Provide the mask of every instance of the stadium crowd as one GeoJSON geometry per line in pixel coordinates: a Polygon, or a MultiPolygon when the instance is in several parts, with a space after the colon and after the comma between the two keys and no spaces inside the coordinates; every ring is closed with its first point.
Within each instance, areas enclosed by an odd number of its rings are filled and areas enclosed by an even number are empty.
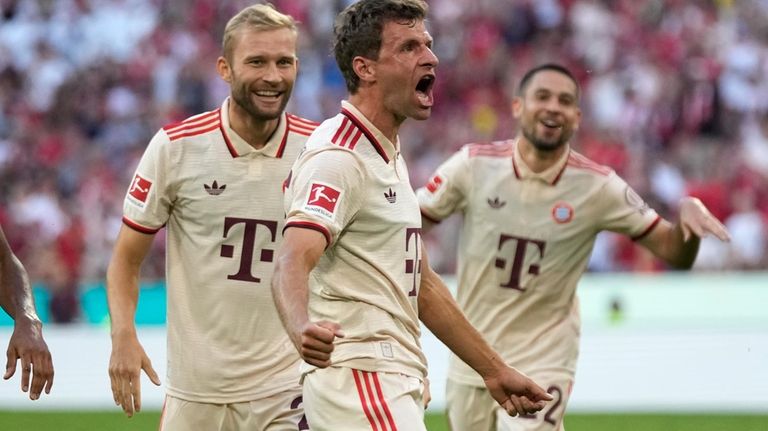
{"type": "MultiPolygon", "coordinates": [[[[408,123],[401,132],[414,186],[421,186],[435,167],[464,143],[493,140],[514,135],[510,101],[522,72],[541,62],[560,62],[573,70],[581,82],[583,121],[574,146],[586,156],[617,171],[662,214],[668,217],[683,194],[699,197],[728,228],[733,238],[728,244],[704,240],[696,267],[702,270],[768,269],[768,26],[768,0],[431,0],[430,27],[439,61],[435,112],[429,121],[408,123]]],[[[83,281],[102,280],[120,222],[123,197],[139,158],[153,133],[164,125],[219,106],[228,89],[214,70],[225,20],[247,3],[242,1],[196,0],[181,3],[168,0],[0,0],[0,221],[14,251],[26,265],[32,279],[50,288],[52,320],[63,322],[78,320],[77,294],[83,281]]],[[[273,0],[273,5],[302,22],[299,78],[288,110],[317,121],[337,113],[346,88],[329,51],[333,18],[350,0],[273,0]]],[[[620,236],[600,235],[589,267],[594,271],[656,271],[664,269],[658,261],[620,236]]],[[[429,237],[431,262],[441,272],[453,272],[458,221],[448,219],[429,237]]],[[[161,278],[164,272],[162,231],[143,272],[146,278],[161,278]]]]}

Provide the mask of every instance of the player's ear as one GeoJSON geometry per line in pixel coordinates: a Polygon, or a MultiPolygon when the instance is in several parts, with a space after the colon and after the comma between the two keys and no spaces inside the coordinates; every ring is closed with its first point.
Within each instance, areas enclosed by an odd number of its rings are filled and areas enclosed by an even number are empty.
{"type": "Polygon", "coordinates": [[[581,110],[579,109],[577,109],[576,114],[576,119],[575,119],[573,128],[574,132],[579,130],[579,128],[582,116],[581,114],[581,110]]]}
{"type": "Polygon", "coordinates": [[[228,62],[224,56],[218,57],[216,65],[217,71],[221,78],[226,82],[231,83],[231,68],[228,62]]]}
{"type": "Polygon", "coordinates": [[[521,97],[517,96],[515,96],[512,101],[511,106],[512,104],[512,109],[513,117],[517,119],[520,118],[522,111],[523,105],[523,101],[521,97]]]}
{"type": "Polygon", "coordinates": [[[376,72],[375,68],[374,61],[360,56],[356,56],[352,61],[352,67],[354,71],[361,81],[370,83],[375,82],[376,78],[376,72]]]}

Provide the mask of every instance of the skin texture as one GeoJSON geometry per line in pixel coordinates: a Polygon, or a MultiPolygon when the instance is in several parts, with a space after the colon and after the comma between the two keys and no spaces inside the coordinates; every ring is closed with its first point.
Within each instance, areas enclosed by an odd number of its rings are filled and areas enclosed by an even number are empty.
{"type": "Polygon", "coordinates": [[[54,368],[50,352],[42,334],[42,324],[36,313],[30,285],[26,270],[10,248],[3,231],[0,228],[0,305],[14,320],[14,329],[6,353],[6,370],[2,378],[7,380],[15,375],[17,368],[17,364],[21,364],[20,379],[21,391],[28,392],[31,400],[37,400],[43,390],[49,395],[53,384],[54,368]]]}
{"type": "MultiPolygon", "coordinates": [[[[256,149],[262,148],[277,128],[280,116],[289,100],[298,71],[298,61],[296,55],[297,34],[288,28],[261,30],[246,27],[237,30],[230,58],[219,57],[216,66],[221,78],[231,85],[231,97],[228,110],[231,128],[256,149]]],[[[110,380],[114,401],[129,417],[141,410],[141,370],[145,372],[153,384],[160,386],[160,380],[138,338],[134,319],[138,300],[140,267],[150,248],[154,235],[143,234],[123,225],[117,239],[107,275],[107,290],[112,329],[112,351],[109,367],[110,380]]]]}

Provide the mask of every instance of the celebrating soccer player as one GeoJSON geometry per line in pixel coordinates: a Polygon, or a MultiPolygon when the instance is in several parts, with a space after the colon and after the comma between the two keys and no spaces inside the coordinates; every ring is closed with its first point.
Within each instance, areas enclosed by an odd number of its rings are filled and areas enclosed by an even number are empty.
{"type": "Polygon", "coordinates": [[[161,384],[137,336],[134,320],[137,305],[139,269],[157,231],[167,225],[168,354],[166,400],[160,428],[166,431],[210,430],[308,430],[304,420],[298,369],[300,359],[287,337],[276,312],[269,287],[273,268],[273,254],[280,242],[283,223],[282,184],[315,123],[284,112],[297,75],[297,29],[293,19],[266,5],[253,5],[242,10],[228,22],[223,35],[223,55],[217,60],[217,72],[230,86],[230,95],[219,108],[164,127],[153,137],[140,162],[124,202],[124,218],[108,273],[108,295],[112,327],[112,354],[109,368],[114,399],[129,416],[140,409],[140,373],[143,368],[154,384],[161,384]]]}
{"type": "Polygon", "coordinates": [[[680,201],[679,221],[674,225],[659,217],[615,172],[588,159],[569,148],[570,139],[580,124],[579,87],[571,72],[557,64],[545,64],[528,71],[521,81],[512,109],[521,129],[515,139],[499,143],[466,145],[439,168],[426,186],[416,191],[426,227],[460,211],[464,217],[459,246],[458,301],[470,321],[509,364],[513,364],[545,387],[556,399],[541,413],[513,418],[498,414],[492,398],[480,379],[459,358],[451,357],[447,389],[448,418],[455,430],[563,430],[563,416],[574,381],[580,330],[579,311],[575,293],[577,282],[584,271],[597,234],[603,230],[625,234],[676,268],[690,268],[696,258],[700,237],[711,234],[728,241],[728,232],[695,197],[680,201]]]}

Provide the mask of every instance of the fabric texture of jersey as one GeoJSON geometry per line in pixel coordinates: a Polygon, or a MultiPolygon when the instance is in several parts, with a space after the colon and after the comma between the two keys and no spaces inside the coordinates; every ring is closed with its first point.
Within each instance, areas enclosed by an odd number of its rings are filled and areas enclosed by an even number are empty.
{"type": "Polygon", "coordinates": [[[254,149],[229,127],[227,98],[221,108],[163,128],[153,137],[140,162],[124,202],[124,224],[143,233],[153,233],[167,225],[167,258],[166,262],[168,347],[167,358],[167,394],[188,401],[215,403],[243,402],[270,396],[297,383],[300,358],[284,332],[272,299],[270,286],[274,255],[280,243],[284,217],[281,188],[293,162],[317,124],[286,113],[281,115],[278,128],[262,149],[254,149]]]}
{"type": "MultiPolygon", "coordinates": [[[[440,166],[427,185],[416,191],[424,218],[438,222],[454,212],[461,212],[464,218],[459,243],[457,300],[470,321],[509,364],[527,373],[542,371],[575,373],[580,331],[580,322],[576,286],[585,269],[598,231],[608,230],[638,238],[649,232],[659,220],[658,215],[611,169],[597,164],[569,149],[555,165],[542,173],[534,173],[524,163],[514,142],[467,145],[440,166]]],[[[453,355],[449,367],[449,377],[460,383],[483,386],[480,376],[453,355]]]]}
{"type": "MultiPolygon", "coordinates": [[[[417,200],[411,187],[405,162],[399,152],[399,143],[392,143],[351,104],[342,102],[342,113],[322,123],[307,142],[305,151],[298,158],[292,171],[292,179],[286,191],[286,227],[316,229],[324,234],[329,244],[309,278],[309,313],[312,320],[326,320],[339,323],[346,336],[336,340],[331,360],[334,365],[369,371],[394,372],[423,378],[426,371],[426,360],[421,349],[417,302],[421,265],[420,216],[417,200]]],[[[305,372],[312,370],[310,366],[302,364],[305,372]]]]}

